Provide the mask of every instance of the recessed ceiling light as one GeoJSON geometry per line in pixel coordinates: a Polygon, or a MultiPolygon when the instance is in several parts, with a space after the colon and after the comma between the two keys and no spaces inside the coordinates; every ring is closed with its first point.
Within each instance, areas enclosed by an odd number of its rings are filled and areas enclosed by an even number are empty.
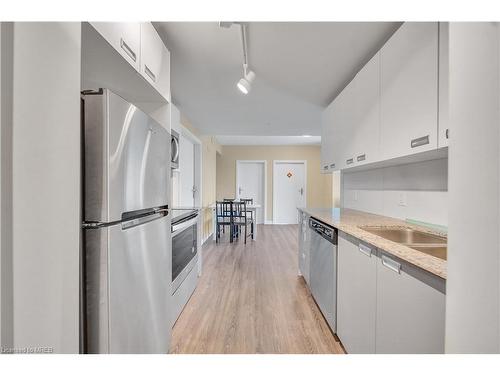
{"type": "Polygon", "coordinates": [[[303,135],[303,137],[310,138],[308,137],[312,137],[312,135],[303,135]]]}

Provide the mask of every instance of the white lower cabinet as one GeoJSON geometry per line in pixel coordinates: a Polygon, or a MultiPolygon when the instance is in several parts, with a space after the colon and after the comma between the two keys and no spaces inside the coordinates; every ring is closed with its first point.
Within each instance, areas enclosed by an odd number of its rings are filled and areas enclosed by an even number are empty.
{"type": "Polygon", "coordinates": [[[347,234],[339,231],[338,257],[337,334],[348,353],[385,353],[389,354],[404,353],[412,354],[435,353],[444,353],[445,323],[445,280],[398,259],[379,249],[374,248],[347,234]]]}
{"type": "Polygon", "coordinates": [[[425,354],[444,353],[445,325],[445,281],[440,278],[390,256],[379,250],[379,259],[377,263],[376,334],[376,353],[394,353],[425,354]]]}
{"type": "Polygon", "coordinates": [[[309,215],[303,212],[299,211],[299,228],[298,232],[299,242],[299,251],[298,258],[299,268],[299,274],[303,276],[307,284],[310,285],[310,242],[309,215]]]}
{"type": "Polygon", "coordinates": [[[370,247],[355,238],[339,231],[338,244],[338,287],[337,296],[338,300],[337,307],[337,334],[348,353],[375,353],[376,295],[376,271],[377,264],[376,249],[370,247]]]}

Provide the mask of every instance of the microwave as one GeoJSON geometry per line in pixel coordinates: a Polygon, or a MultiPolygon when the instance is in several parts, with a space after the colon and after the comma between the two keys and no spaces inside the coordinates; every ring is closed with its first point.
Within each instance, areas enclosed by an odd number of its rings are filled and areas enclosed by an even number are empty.
{"type": "Polygon", "coordinates": [[[179,167],[179,133],[178,133],[172,129],[171,132],[171,168],[174,169],[178,169],[179,167]]]}

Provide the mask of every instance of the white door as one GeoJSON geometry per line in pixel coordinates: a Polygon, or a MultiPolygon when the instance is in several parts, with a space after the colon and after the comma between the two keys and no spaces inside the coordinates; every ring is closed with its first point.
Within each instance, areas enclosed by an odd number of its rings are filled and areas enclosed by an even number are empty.
{"type": "Polygon", "coordinates": [[[258,204],[262,207],[256,211],[256,224],[264,224],[264,214],[265,206],[264,208],[265,186],[265,171],[264,162],[256,161],[237,161],[237,171],[236,199],[246,198],[247,199],[253,199],[254,204],[258,204]]]}
{"type": "Polygon", "coordinates": [[[297,207],[302,207],[306,205],[306,166],[304,161],[289,161],[283,162],[277,161],[274,163],[273,178],[273,220],[274,224],[298,224],[298,216],[297,207]]]}
{"type": "Polygon", "coordinates": [[[190,207],[194,206],[194,190],[195,186],[194,175],[194,144],[187,138],[181,135],[179,141],[179,160],[180,182],[179,181],[180,194],[179,205],[190,207]]]}

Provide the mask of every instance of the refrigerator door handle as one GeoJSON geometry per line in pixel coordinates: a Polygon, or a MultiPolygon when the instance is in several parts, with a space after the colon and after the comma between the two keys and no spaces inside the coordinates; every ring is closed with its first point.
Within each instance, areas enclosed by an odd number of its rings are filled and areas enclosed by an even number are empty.
{"type": "Polygon", "coordinates": [[[108,227],[116,225],[121,223],[123,221],[119,220],[121,221],[105,222],[91,221],[83,222],[82,225],[82,229],[99,229],[108,227]]]}
{"type": "Polygon", "coordinates": [[[163,206],[150,210],[149,212],[145,213],[141,211],[134,215],[133,213],[127,213],[124,219],[110,222],[88,221],[83,223],[82,226],[83,229],[99,229],[116,225],[122,224],[122,229],[126,229],[149,222],[168,215],[168,206],[163,206]]]}
{"type": "Polygon", "coordinates": [[[162,218],[168,214],[168,210],[167,209],[158,210],[161,212],[156,212],[150,215],[144,216],[126,221],[122,222],[122,230],[125,230],[145,224],[158,219],[162,218]]]}

